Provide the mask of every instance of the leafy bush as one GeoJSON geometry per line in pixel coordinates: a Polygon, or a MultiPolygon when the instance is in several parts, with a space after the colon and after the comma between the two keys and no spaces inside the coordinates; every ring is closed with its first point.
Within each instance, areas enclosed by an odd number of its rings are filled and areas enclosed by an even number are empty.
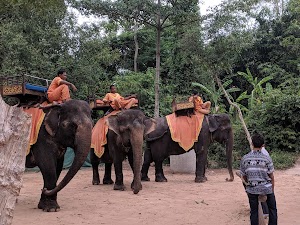
{"type": "Polygon", "coordinates": [[[272,158],[275,169],[286,169],[292,167],[295,163],[299,156],[299,154],[287,152],[281,151],[271,151],[270,154],[271,158],[272,158]]]}
{"type": "Polygon", "coordinates": [[[270,93],[264,97],[264,102],[262,105],[251,111],[249,115],[249,129],[255,129],[262,133],[266,140],[266,144],[268,148],[273,150],[279,151],[300,152],[300,119],[299,115],[300,111],[300,99],[298,95],[292,95],[294,94],[286,95],[281,93],[277,91],[270,93]]]}

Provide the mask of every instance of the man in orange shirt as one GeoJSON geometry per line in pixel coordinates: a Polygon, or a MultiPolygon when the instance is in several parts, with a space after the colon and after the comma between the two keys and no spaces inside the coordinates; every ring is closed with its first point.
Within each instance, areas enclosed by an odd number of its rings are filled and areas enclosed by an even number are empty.
{"type": "Polygon", "coordinates": [[[66,101],[70,99],[69,85],[71,87],[73,91],[77,91],[77,89],[74,84],[70,83],[71,82],[66,81],[67,77],[67,74],[65,70],[64,69],[60,69],[57,74],[57,77],[54,78],[51,83],[49,87],[47,92],[48,96],[48,100],[52,103],[52,102],[56,102],[61,103],[66,101]]]}
{"type": "Polygon", "coordinates": [[[138,103],[138,99],[136,99],[136,95],[132,95],[124,98],[119,94],[117,92],[115,85],[111,85],[110,88],[110,93],[107,93],[103,99],[103,102],[106,103],[108,102],[114,110],[127,109],[131,108],[132,106],[133,105],[138,103]]]}
{"type": "Polygon", "coordinates": [[[206,101],[205,104],[202,99],[199,95],[197,91],[195,91],[194,89],[193,94],[189,99],[189,102],[194,102],[194,108],[196,112],[205,113],[203,114],[208,114],[210,111],[211,103],[210,101],[206,101]]]}

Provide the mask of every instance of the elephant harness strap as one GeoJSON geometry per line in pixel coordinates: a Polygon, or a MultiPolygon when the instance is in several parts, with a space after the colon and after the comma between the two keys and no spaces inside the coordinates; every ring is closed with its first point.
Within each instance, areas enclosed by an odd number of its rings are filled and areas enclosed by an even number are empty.
{"type": "Polygon", "coordinates": [[[170,130],[171,136],[173,141],[178,142],[179,145],[186,151],[190,150],[193,147],[194,143],[198,141],[198,137],[200,133],[202,127],[202,123],[204,118],[204,114],[200,113],[196,113],[196,114],[189,117],[190,116],[181,116],[177,117],[174,113],[167,116],[166,117],[167,122],[170,130]]]}
{"type": "Polygon", "coordinates": [[[111,113],[99,119],[96,124],[92,130],[92,134],[91,147],[92,148],[94,149],[94,153],[100,158],[103,154],[105,149],[104,147],[107,143],[107,139],[106,137],[108,130],[108,126],[106,122],[109,116],[118,114],[121,111],[112,111],[111,113]]]}
{"type": "MultiPolygon", "coordinates": [[[[31,146],[35,144],[37,141],[38,136],[40,128],[45,116],[45,114],[42,109],[38,108],[23,108],[23,111],[31,115],[32,119],[32,123],[30,135],[30,139],[28,147],[26,153],[26,155],[28,155],[30,151],[31,146]]],[[[47,104],[47,102],[45,102],[41,104],[42,106],[47,104]]]]}

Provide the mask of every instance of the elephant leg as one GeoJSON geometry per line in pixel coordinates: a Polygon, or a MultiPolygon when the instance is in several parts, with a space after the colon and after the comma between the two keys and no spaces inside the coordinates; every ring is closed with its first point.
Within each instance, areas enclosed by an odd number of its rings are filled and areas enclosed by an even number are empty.
{"type": "Polygon", "coordinates": [[[163,167],[163,160],[154,160],[155,164],[155,181],[158,182],[167,182],[167,178],[164,176],[163,167]]]}
{"type": "Polygon", "coordinates": [[[198,183],[207,181],[207,177],[205,175],[207,160],[207,148],[209,148],[205,145],[196,144],[195,146],[196,158],[196,169],[195,176],[196,174],[195,181],[196,182],[198,183]]]}
{"type": "MultiPolygon", "coordinates": [[[[39,165],[43,178],[44,182],[44,188],[48,189],[52,189],[56,187],[57,177],[58,179],[56,172],[56,167],[55,162],[51,162],[54,160],[48,158],[47,163],[46,165],[39,165]]],[[[42,193],[41,196],[38,206],[38,208],[48,212],[59,211],[60,207],[57,202],[57,194],[55,194],[51,196],[46,196],[46,195],[42,193]]]]}
{"type": "Polygon", "coordinates": [[[63,157],[59,159],[58,158],[57,163],[56,169],[57,179],[58,179],[60,175],[63,168],[64,157],[63,157]]]}
{"type": "Polygon", "coordinates": [[[92,184],[95,185],[99,185],[100,183],[100,178],[98,168],[100,162],[100,158],[97,157],[94,152],[94,149],[91,149],[90,152],[90,159],[92,166],[93,171],[93,175],[92,184]]]}
{"type": "Polygon", "coordinates": [[[116,178],[114,186],[114,190],[119,190],[124,191],[125,189],[125,187],[123,183],[123,179],[122,164],[123,159],[119,156],[115,159],[114,158],[114,162],[115,174],[116,178]]]}
{"type": "MultiPolygon", "coordinates": [[[[134,173],[133,157],[133,152],[131,151],[130,150],[128,154],[127,157],[128,155],[128,160],[130,165],[133,172],[134,173]]],[[[134,187],[134,179],[131,184],[131,189],[135,188],[134,187]]]]}
{"type": "Polygon", "coordinates": [[[148,173],[151,162],[153,162],[151,150],[150,152],[150,149],[146,149],[144,155],[144,160],[141,172],[141,180],[144,181],[150,181],[150,178],[148,177],[148,173]]]}
{"type": "Polygon", "coordinates": [[[110,162],[106,163],[105,164],[105,172],[103,180],[103,184],[112,184],[114,183],[112,179],[111,180],[111,175],[112,163],[110,162]]]}

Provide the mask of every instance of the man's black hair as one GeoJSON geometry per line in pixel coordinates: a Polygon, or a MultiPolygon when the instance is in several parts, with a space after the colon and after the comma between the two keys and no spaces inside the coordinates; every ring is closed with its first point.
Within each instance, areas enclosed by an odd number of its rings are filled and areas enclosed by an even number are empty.
{"type": "Polygon", "coordinates": [[[113,84],[111,85],[110,86],[109,88],[111,89],[113,86],[116,86],[113,84]]]}
{"type": "Polygon", "coordinates": [[[198,93],[198,91],[197,90],[193,90],[192,93],[193,95],[197,95],[198,93]]]}
{"type": "Polygon", "coordinates": [[[57,73],[58,76],[66,72],[66,70],[64,69],[59,69],[57,73]]]}
{"type": "Polygon", "coordinates": [[[252,143],[254,148],[259,148],[263,146],[265,142],[264,139],[264,138],[261,134],[257,133],[254,133],[251,138],[252,139],[252,143]]]}

